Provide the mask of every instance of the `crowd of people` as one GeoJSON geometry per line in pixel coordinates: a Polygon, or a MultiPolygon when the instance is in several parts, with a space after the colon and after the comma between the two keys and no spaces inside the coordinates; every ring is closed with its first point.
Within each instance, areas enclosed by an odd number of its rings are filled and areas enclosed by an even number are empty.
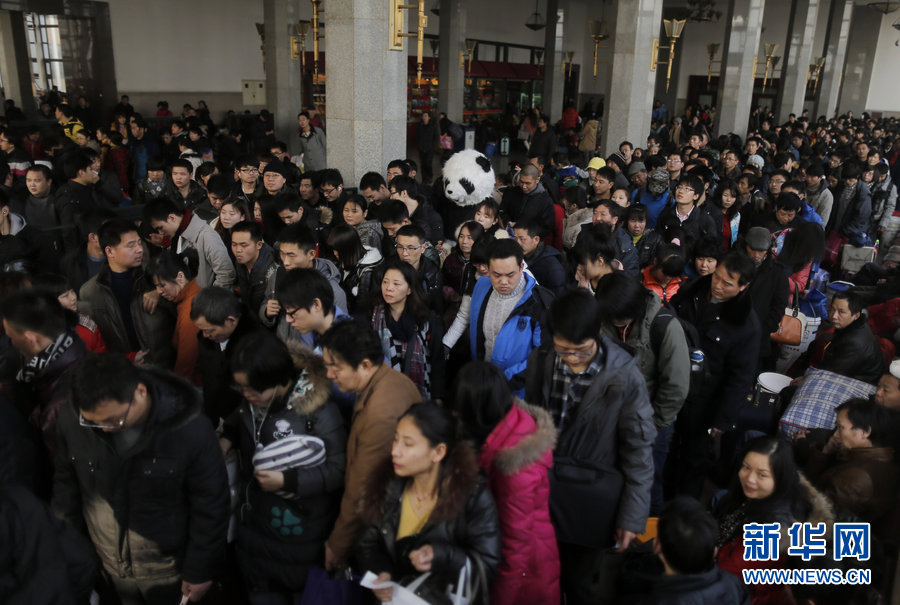
{"type": "MultiPolygon", "coordinates": [[[[539,114],[527,161],[515,162],[483,200],[465,207],[446,197],[446,181],[402,157],[352,184],[326,163],[324,123],[305,111],[298,116],[301,163],[270,133],[266,112],[243,145],[195,109],[156,132],[122,99],[111,128],[88,134],[72,108],[59,103],[54,135],[0,125],[0,318],[0,602],[166,604],[178,602],[308,604],[313,583],[341,582],[339,572],[375,574],[366,598],[387,602],[405,585],[428,603],[450,603],[474,584],[468,602],[518,603],[867,603],[890,588],[900,539],[896,447],[900,434],[900,360],[895,359],[900,303],[897,188],[900,124],[895,120],[793,117],[783,125],[760,119],[745,139],[694,127],[683,142],[653,131],[642,148],[625,140],[611,156],[575,156],[548,134],[550,119],[539,114]],[[788,552],[788,537],[770,561],[747,561],[744,529],[748,524],[795,523],[871,523],[871,557],[848,562],[872,572],[871,585],[818,587],[746,583],[742,571],[752,568],[802,569],[811,563],[788,552]],[[781,336],[792,306],[819,328],[796,343],[781,336]],[[776,370],[793,381],[768,395],[758,384],[759,375],[776,370]],[[824,383],[847,396],[828,404],[808,393],[824,383]],[[817,422],[796,420],[790,412],[810,400],[817,422]]],[[[441,154],[441,129],[431,127],[418,145],[441,154]]]]}

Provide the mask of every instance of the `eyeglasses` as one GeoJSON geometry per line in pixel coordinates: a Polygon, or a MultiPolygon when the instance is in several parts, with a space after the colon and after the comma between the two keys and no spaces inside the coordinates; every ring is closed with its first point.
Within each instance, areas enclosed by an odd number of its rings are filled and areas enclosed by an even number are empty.
{"type": "Polygon", "coordinates": [[[123,415],[119,420],[106,423],[95,423],[84,418],[83,414],[79,410],[79,425],[85,428],[109,430],[121,430],[124,426],[130,411],[135,401],[132,399],[123,415]]]}
{"type": "Polygon", "coordinates": [[[239,170],[241,171],[239,172],[250,174],[258,174],[259,170],[256,168],[243,168],[239,170]]]}
{"type": "Polygon", "coordinates": [[[554,352],[560,357],[567,357],[581,359],[585,359],[590,358],[594,356],[596,352],[594,349],[595,344],[592,344],[589,351],[584,351],[562,350],[554,346],[554,352]]]}
{"type": "Polygon", "coordinates": [[[681,158],[669,158],[668,160],[667,158],[667,163],[677,163],[682,161],[681,158]]]}
{"type": "Polygon", "coordinates": [[[285,309],[286,318],[290,318],[293,319],[294,315],[303,307],[298,307],[291,310],[290,310],[286,308],[285,309]]]}
{"type": "Polygon", "coordinates": [[[399,251],[401,252],[406,251],[411,252],[416,250],[422,247],[422,245],[412,246],[404,246],[399,244],[395,244],[395,248],[399,251]]]}
{"type": "Polygon", "coordinates": [[[680,185],[676,187],[676,190],[687,191],[689,191],[693,193],[695,191],[692,187],[685,185],[680,185]]]}
{"type": "Polygon", "coordinates": [[[323,195],[330,196],[333,192],[337,191],[337,188],[335,187],[328,189],[324,188],[319,189],[321,190],[320,191],[323,195]]]}

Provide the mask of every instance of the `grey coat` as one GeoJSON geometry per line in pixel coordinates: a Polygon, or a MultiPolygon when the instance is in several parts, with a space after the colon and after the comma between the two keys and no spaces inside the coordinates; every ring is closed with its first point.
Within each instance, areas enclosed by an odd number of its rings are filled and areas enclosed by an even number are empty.
{"type": "Polygon", "coordinates": [[[224,243],[219,235],[202,219],[198,215],[193,215],[188,225],[182,233],[180,237],[187,246],[194,248],[198,252],[199,262],[196,280],[199,287],[217,286],[229,289],[234,286],[236,278],[235,269],[224,243]]]}
{"type": "Polygon", "coordinates": [[[300,146],[300,150],[303,155],[304,170],[307,172],[321,170],[327,168],[326,157],[326,140],[325,133],[321,130],[311,126],[309,136],[298,135],[300,146]]]}

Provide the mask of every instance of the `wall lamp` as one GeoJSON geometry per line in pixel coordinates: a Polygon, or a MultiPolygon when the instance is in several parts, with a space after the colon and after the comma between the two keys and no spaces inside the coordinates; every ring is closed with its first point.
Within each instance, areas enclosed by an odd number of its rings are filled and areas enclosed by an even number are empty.
{"type": "Polygon", "coordinates": [[[669,42],[667,46],[660,46],[659,42],[659,38],[654,38],[653,43],[651,59],[651,71],[655,71],[659,65],[664,63],[667,65],[666,86],[666,91],[668,93],[671,75],[672,65],[675,55],[675,50],[677,39],[681,36],[687,20],[664,19],[663,21],[665,32],[669,42]],[[666,61],[659,60],[659,50],[668,50],[668,56],[666,61]]]}

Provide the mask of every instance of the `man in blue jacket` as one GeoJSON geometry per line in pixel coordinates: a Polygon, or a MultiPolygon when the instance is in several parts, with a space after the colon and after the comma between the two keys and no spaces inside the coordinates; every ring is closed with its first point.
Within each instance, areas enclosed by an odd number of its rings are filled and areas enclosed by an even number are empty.
{"type": "Polygon", "coordinates": [[[517,242],[511,239],[503,239],[492,242],[488,250],[489,280],[477,280],[472,297],[469,326],[471,358],[489,361],[503,370],[513,389],[520,396],[524,391],[524,373],[529,353],[541,344],[542,334],[541,325],[553,294],[537,284],[534,277],[524,271],[524,252],[517,242]]]}

